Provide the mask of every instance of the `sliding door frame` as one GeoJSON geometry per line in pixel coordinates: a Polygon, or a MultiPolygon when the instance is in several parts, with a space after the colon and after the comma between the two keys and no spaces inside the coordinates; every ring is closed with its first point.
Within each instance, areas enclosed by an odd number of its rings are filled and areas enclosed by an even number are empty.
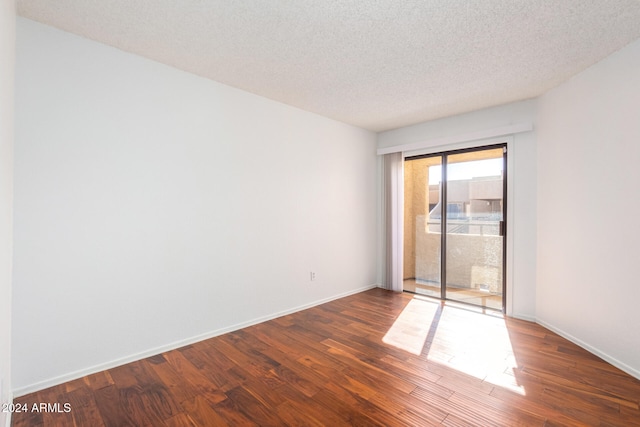
{"type": "Polygon", "coordinates": [[[505,137],[493,142],[485,141],[475,141],[463,144],[465,147],[435,147],[433,151],[429,150],[420,152],[403,152],[403,164],[408,160],[417,160],[422,158],[441,157],[441,201],[442,205],[441,212],[441,246],[440,299],[449,300],[446,295],[447,230],[446,230],[448,210],[447,183],[448,156],[458,154],[503,148],[503,166],[502,223],[500,227],[502,238],[502,313],[508,314],[507,296],[509,291],[511,268],[507,265],[512,246],[509,230],[511,221],[509,219],[511,211],[508,207],[509,194],[509,162],[510,156],[508,156],[513,139],[512,137],[505,137]]]}

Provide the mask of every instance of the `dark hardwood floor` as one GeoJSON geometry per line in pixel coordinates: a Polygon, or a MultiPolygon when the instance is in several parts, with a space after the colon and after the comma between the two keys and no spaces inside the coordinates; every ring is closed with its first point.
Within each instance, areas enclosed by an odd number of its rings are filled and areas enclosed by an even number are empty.
{"type": "Polygon", "coordinates": [[[186,426],[245,425],[274,426],[406,425],[489,426],[640,426],[640,382],[540,325],[444,304],[421,297],[375,289],[86,377],[15,399],[16,404],[60,403],[59,412],[33,411],[13,414],[13,426],[186,426]]]}

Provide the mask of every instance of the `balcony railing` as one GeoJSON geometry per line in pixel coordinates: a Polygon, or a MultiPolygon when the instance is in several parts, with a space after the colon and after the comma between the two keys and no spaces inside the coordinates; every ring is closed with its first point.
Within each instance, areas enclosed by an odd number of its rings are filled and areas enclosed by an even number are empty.
{"type": "MultiPolygon", "coordinates": [[[[448,228],[447,232],[450,234],[462,234],[496,236],[500,234],[500,220],[482,220],[468,218],[470,219],[447,219],[448,228]]],[[[441,231],[441,219],[430,219],[427,223],[427,229],[429,233],[435,233],[439,234],[441,231]]]]}

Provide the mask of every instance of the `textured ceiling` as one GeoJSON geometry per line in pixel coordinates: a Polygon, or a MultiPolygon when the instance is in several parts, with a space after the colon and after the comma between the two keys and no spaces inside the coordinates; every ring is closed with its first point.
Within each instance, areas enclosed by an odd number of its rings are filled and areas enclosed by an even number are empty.
{"type": "Polygon", "coordinates": [[[437,118],[538,96],[634,40],[640,37],[640,0],[248,0],[17,0],[20,15],[216,81],[376,132],[437,118]]]}

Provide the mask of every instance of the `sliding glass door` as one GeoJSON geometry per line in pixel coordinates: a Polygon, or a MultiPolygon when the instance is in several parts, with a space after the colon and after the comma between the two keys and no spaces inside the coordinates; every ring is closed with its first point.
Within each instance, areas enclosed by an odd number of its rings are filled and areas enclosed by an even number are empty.
{"type": "Polygon", "coordinates": [[[431,156],[418,158],[411,161],[405,161],[404,168],[404,255],[403,284],[404,290],[440,298],[441,294],[442,265],[441,258],[442,248],[440,210],[442,191],[442,156],[431,156]]]}
{"type": "Polygon", "coordinates": [[[448,299],[500,310],[504,310],[504,283],[506,188],[506,144],[479,148],[407,158],[405,162],[404,246],[404,290],[444,299],[448,299]]]}

